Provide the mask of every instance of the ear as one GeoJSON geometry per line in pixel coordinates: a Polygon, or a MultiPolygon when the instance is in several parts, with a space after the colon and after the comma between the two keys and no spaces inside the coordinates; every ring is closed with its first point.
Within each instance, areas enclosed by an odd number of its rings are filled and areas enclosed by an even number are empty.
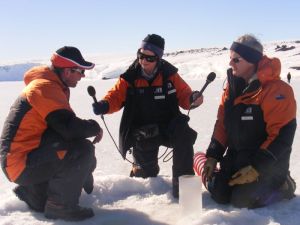
{"type": "Polygon", "coordinates": [[[62,75],[65,77],[69,77],[72,73],[71,69],[69,68],[65,68],[63,71],[62,75]]]}
{"type": "Polygon", "coordinates": [[[60,76],[63,81],[65,82],[67,79],[68,81],[68,79],[71,74],[71,70],[68,68],[64,68],[66,69],[63,69],[60,76]]]}

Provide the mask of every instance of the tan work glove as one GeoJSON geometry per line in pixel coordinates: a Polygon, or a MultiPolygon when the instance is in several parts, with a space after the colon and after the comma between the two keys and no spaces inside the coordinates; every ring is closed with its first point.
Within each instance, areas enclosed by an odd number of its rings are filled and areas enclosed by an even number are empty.
{"type": "Polygon", "coordinates": [[[231,186],[239,184],[242,184],[251,183],[257,180],[259,175],[259,173],[250,165],[241,169],[234,174],[228,184],[231,186]]]}
{"type": "Polygon", "coordinates": [[[208,180],[212,178],[211,177],[213,173],[213,171],[214,171],[217,164],[217,160],[211,157],[208,157],[204,165],[204,169],[203,171],[204,177],[205,175],[208,180]]]}

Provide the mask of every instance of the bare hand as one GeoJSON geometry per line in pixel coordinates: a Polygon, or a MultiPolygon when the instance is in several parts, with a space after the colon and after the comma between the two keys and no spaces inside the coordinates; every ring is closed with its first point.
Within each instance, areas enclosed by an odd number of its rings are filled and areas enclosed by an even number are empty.
{"type": "Polygon", "coordinates": [[[211,157],[208,157],[204,165],[203,175],[209,180],[209,178],[210,180],[215,169],[217,164],[217,160],[211,157]]]}
{"type": "Polygon", "coordinates": [[[203,98],[204,98],[202,94],[199,98],[198,96],[193,103],[193,106],[197,107],[201,105],[203,102],[203,98]]]}

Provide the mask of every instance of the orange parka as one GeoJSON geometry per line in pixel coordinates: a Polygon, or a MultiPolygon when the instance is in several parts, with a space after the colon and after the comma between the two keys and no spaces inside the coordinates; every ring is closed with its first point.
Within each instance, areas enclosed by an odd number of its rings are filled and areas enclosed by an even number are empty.
{"type": "MultiPolygon", "coordinates": [[[[126,76],[122,75],[118,80],[114,87],[105,95],[104,100],[108,101],[109,105],[109,109],[108,113],[113,113],[119,110],[123,107],[126,100],[127,94],[128,89],[133,86],[130,81],[127,77],[132,75],[128,75],[126,76]]],[[[172,67],[173,72],[165,76],[169,76],[167,79],[174,85],[172,90],[178,100],[178,105],[184,109],[189,109],[190,105],[190,98],[192,91],[188,84],[181,78],[176,69],[172,67]]],[[[151,87],[162,87],[163,83],[163,72],[164,71],[160,70],[157,75],[152,82],[148,81],[140,75],[139,75],[133,80],[135,88],[151,87]]],[[[166,61],[162,61],[163,65],[169,69],[172,65],[166,61]]]]}
{"type": "MultiPolygon", "coordinates": [[[[2,168],[10,181],[14,181],[18,178],[26,166],[27,155],[32,151],[36,149],[42,144],[41,141],[46,130],[52,129],[60,135],[68,142],[74,138],[83,138],[95,136],[100,129],[99,125],[95,121],[89,120],[82,120],[76,117],[69,103],[69,98],[70,92],[68,87],[66,87],[57,74],[47,67],[42,66],[33,68],[24,74],[24,81],[26,86],[11,108],[8,116],[3,127],[0,144],[1,162],[2,168]]],[[[61,159],[65,156],[66,149],[62,149],[57,153],[61,159]]]]}
{"type": "Polygon", "coordinates": [[[264,56],[259,63],[256,75],[258,77],[248,84],[243,80],[232,75],[231,70],[228,70],[228,83],[223,95],[218,111],[217,118],[211,142],[207,151],[207,157],[212,157],[221,162],[225,153],[229,157],[234,155],[235,159],[231,161],[233,168],[235,171],[249,164],[253,166],[261,173],[273,171],[275,174],[277,169],[281,171],[287,172],[289,165],[289,159],[294,136],[296,128],[296,103],[292,88],[286,83],[280,79],[280,73],[281,67],[279,59],[264,56]]]}

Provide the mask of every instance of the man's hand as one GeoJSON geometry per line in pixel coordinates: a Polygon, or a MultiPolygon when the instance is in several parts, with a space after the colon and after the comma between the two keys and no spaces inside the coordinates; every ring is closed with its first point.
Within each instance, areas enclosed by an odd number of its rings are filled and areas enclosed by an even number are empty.
{"type": "Polygon", "coordinates": [[[101,127],[100,130],[98,134],[97,134],[92,142],[94,144],[99,143],[101,140],[103,136],[103,131],[101,127]]]}
{"type": "Polygon", "coordinates": [[[101,101],[93,103],[92,105],[94,114],[99,115],[101,114],[102,115],[107,113],[109,109],[109,103],[107,102],[108,101],[102,100],[101,101]]]}
{"type": "Polygon", "coordinates": [[[250,165],[243,168],[238,171],[233,175],[231,180],[229,181],[229,185],[231,186],[239,184],[242,184],[251,183],[257,180],[259,176],[259,173],[250,165]]]}
{"type": "Polygon", "coordinates": [[[217,164],[217,160],[211,157],[208,157],[204,165],[203,175],[209,180],[210,178],[211,180],[211,177],[213,173],[213,172],[215,169],[217,164]]]}
{"type": "Polygon", "coordinates": [[[203,102],[203,95],[200,95],[199,91],[193,91],[193,92],[190,97],[190,101],[191,107],[192,109],[197,107],[200,106],[203,102]]]}

